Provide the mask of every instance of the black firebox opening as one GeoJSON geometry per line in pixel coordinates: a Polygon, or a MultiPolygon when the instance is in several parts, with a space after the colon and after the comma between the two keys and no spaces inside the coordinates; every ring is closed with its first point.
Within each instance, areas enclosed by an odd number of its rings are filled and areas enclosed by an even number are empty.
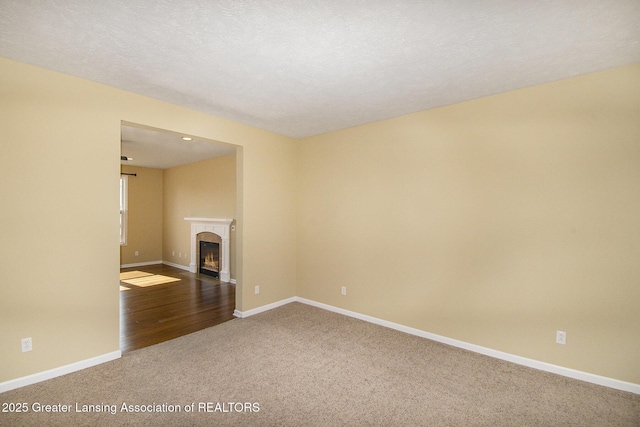
{"type": "Polygon", "coordinates": [[[219,243],[200,241],[200,252],[199,273],[215,277],[219,277],[219,243]]]}

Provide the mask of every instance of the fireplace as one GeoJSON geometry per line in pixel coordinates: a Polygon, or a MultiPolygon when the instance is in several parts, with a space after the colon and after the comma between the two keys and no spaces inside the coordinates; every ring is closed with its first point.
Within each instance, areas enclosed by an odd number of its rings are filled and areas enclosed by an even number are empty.
{"type": "Polygon", "coordinates": [[[219,250],[220,246],[219,243],[200,241],[199,254],[199,273],[215,277],[219,277],[219,250]]]}
{"type": "Polygon", "coordinates": [[[193,273],[199,273],[199,255],[200,241],[206,241],[218,243],[218,276],[221,282],[228,282],[231,280],[230,275],[230,250],[229,246],[230,234],[230,226],[234,219],[204,218],[184,218],[191,223],[190,238],[191,236],[191,260],[189,266],[189,271],[193,273]]]}

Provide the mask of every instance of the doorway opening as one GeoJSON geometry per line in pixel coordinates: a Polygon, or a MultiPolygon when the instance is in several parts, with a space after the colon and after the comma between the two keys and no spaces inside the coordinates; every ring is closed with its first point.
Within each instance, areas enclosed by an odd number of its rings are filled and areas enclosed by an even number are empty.
{"type": "Polygon", "coordinates": [[[121,122],[121,173],[129,177],[127,188],[126,240],[120,245],[120,290],[120,327],[121,351],[127,351],[157,343],[232,319],[235,308],[235,232],[228,237],[231,248],[227,253],[225,271],[221,270],[222,248],[214,239],[200,251],[204,255],[200,271],[192,269],[190,263],[201,256],[192,253],[188,232],[184,233],[185,217],[193,216],[192,212],[204,212],[207,216],[235,218],[237,210],[236,198],[239,191],[236,184],[238,161],[236,154],[239,147],[190,135],[187,142],[183,134],[127,122],[121,122]],[[204,319],[199,313],[207,313],[204,319]]]}

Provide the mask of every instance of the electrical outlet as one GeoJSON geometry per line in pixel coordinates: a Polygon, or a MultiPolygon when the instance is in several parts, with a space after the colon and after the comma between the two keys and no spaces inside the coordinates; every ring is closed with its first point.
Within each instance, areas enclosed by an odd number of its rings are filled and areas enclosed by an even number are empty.
{"type": "Polygon", "coordinates": [[[566,332],[562,331],[557,331],[556,334],[556,343],[564,345],[566,344],[566,332]]]}
{"type": "Polygon", "coordinates": [[[21,340],[21,344],[22,352],[28,352],[32,350],[32,339],[30,336],[29,338],[25,338],[21,340]]]}
{"type": "Polygon", "coordinates": [[[135,257],[139,256],[139,251],[135,251],[134,254],[134,256],[137,256],[135,257]]]}
{"type": "Polygon", "coordinates": [[[172,251],[172,256],[175,256],[175,251],[172,251]]]}
{"type": "Polygon", "coordinates": [[[341,294],[344,295],[348,294],[347,293],[347,288],[344,286],[342,286],[341,290],[341,294]]]}
{"type": "Polygon", "coordinates": [[[255,293],[256,295],[260,293],[260,287],[261,286],[257,285],[255,287],[255,293]]]}

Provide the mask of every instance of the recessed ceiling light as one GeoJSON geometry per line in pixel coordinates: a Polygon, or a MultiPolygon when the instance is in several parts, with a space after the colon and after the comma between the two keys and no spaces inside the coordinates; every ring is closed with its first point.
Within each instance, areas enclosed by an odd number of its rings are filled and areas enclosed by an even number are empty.
{"type": "Polygon", "coordinates": [[[183,137],[181,138],[185,141],[190,141],[193,139],[190,137],[183,137]]]}

